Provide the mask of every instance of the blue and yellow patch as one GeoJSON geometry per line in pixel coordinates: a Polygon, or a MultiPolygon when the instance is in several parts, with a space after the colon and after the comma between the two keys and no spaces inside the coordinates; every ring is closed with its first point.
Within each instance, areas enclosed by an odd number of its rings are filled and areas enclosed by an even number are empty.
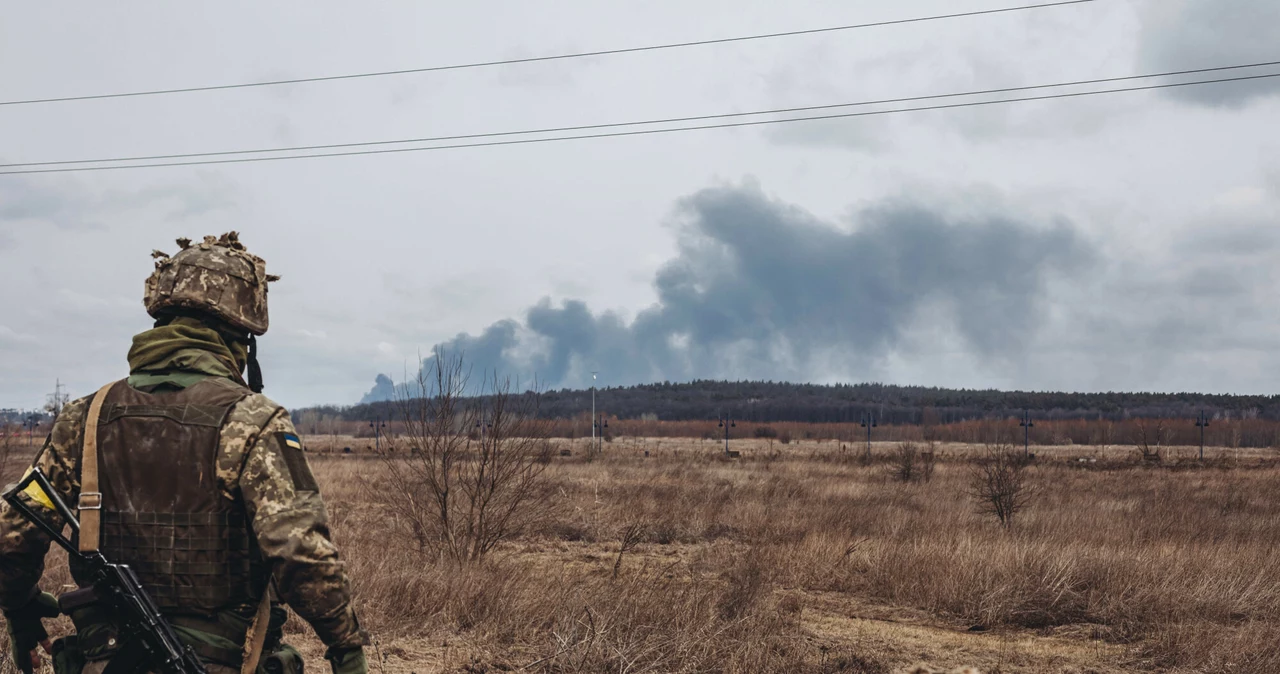
{"type": "Polygon", "coordinates": [[[298,436],[290,433],[280,432],[278,436],[281,444],[281,452],[294,486],[297,491],[318,491],[318,487],[303,452],[302,444],[298,436]]]}

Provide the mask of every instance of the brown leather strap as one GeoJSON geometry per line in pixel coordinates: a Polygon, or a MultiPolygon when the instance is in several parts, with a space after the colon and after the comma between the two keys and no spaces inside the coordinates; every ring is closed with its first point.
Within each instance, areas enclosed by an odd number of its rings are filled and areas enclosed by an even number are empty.
{"type": "Polygon", "coordinates": [[[254,674],[264,648],[271,616],[271,592],[269,586],[265,591],[255,616],[246,636],[244,656],[241,668],[241,674],[254,674]]]}
{"type": "Polygon", "coordinates": [[[83,453],[81,463],[81,483],[78,506],[80,523],[79,548],[81,552],[95,552],[99,550],[102,500],[98,478],[98,448],[97,441],[98,423],[104,400],[110,389],[118,382],[113,382],[102,387],[92,398],[84,430],[83,453]]]}

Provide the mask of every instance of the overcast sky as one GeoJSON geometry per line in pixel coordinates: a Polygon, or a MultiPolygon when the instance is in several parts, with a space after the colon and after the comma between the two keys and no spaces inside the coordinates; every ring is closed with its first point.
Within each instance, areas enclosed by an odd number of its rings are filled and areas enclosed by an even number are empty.
{"type": "MultiPolygon", "coordinates": [[[[598,369],[602,385],[697,377],[883,382],[964,387],[1272,393],[1280,370],[1277,255],[1280,250],[1280,105],[1276,79],[1257,82],[943,111],[616,139],[287,162],[0,178],[0,407],[36,407],[59,377],[76,397],[125,374],[130,337],[151,326],[140,301],[153,247],[173,252],[173,239],[233,230],[283,278],[271,292],[271,330],[260,342],[268,394],[287,405],[357,402],[384,372],[398,380],[438,343],[463,348],[480,364],[561,386],[581,385],[598,369]]],[[[0,108],[0,163],[366,141],[801,106],[1279,60],[1280,4],[1272,0],[1098,0],[1092,3],[1010,14],[578,60],[267,88],[0,108]]],[[[1018,0],[510,2],[278,3],[13,5],[0,23],[0,99],[9,100],[384,70],[811,28],[1015,5],[1018,0]]]]}

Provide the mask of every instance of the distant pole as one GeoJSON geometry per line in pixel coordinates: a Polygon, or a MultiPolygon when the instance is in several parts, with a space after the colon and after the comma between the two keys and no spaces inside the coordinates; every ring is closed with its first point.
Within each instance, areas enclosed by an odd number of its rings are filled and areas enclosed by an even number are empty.
{"type": "Polygon", "coordinates": [[[60,382],[60,378],[55,380],[54,405],[53,414],[55,418],[60,415],[62,409],[64,398],[62,392],[63,387],[60,382]]]}
{"type": "Polygon", "coordinates": [[[1025,456],[1029,457],[1029,429],[1034,426],[1029,414],[1029,409],[1024,409],[1023,417],[1020,424],[1024,429],[1024,452],[1025,456]]]}
{"type": "Polygon", "coordinates": [[[596,419],[595,396],[595,382],[597,379],[598,371],[592,371],[593,383],[591,388],[592,402],[592,440],[591,447],[594,448],[596,444],[596,432],[595,425],[596,419]]]}
{"type": "Polygon", "coordinates": [[[593,422],[593,437],[595,437],[595,431],[599,430],[597,444],[595,445],[597,453],[602,456],[602,445],[604,437],[604,429],[608,427],[607,420],[605,417],[604,413],[600,413],[593,422]]]}
{"type": "Polygon", "coordinates": [[[28,446],[33,445],[33,436],[34,430],[39,424],[39,416],[32,414],[27,416],[23,424],[28,431],[28,446]]]}
{"type": "Polygon", "coordinates": [[[719,418],[719,426],[724,429],[725,452],[726,456],[729,456],[729,448],[730,428],[737,426],[735,422],[728,414],[724,416],[719,418]]]}
{"type": "Polygon", "coordinates": [[[863,413],[861,419],[861,426],[866,429],[866,447],[865,456],[869,459],[871,455],[871,441],[872,429],[877,426],[877,421],[874,415],[870,413],[863,413]]]}
{"type": "Polygon", "coordinates": [[[1205,430],[1209,425],[1209,419],[1205,412],[1201,409],[1196,424],[1200,430],[1200,443],[1199,460],[1203,462],[1204,456],[1205,434],[1205,430]]]}
{"type": "Polygon", "coordinates": [[[381,430],[387,425],[381,419],[380,417],[376,417],[374,421],[370,421],[370,427],[375,431],[375,452],[380,454],[380,438],[381,430]]]}

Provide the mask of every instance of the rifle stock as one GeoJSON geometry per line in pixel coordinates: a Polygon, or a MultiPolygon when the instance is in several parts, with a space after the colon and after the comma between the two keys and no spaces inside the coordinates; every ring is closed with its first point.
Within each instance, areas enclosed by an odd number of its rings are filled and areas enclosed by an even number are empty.
{"type": "Polygon", "coordinates": [[[2,495],[5,501],[48,536],[88,570],[97,595],[106,605],[118,623],[123,648],[113,658],[124,657],[141,665],[140,670],[168,674],[207,674],[206,668],[189,646],[182,643],[173,629],[142,585],[134,571],[126,564],[111,563],[99,552],[83,553],[57,528],[18,495],[34,484],[38,485],[73,532],[79,533],[79,522],[39,467],[34,467],[23,479],[2,495]]]}

